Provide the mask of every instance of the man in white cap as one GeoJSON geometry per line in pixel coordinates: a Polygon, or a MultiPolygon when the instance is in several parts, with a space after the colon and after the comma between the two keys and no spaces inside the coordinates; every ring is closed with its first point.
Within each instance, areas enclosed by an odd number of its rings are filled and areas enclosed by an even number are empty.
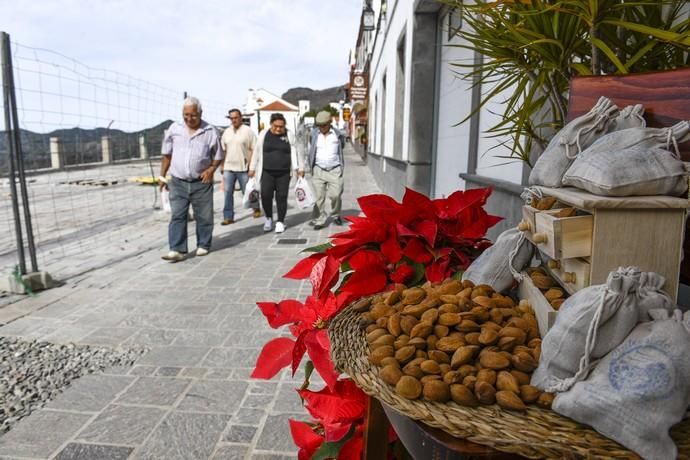
{"type": "Polygon", "coordinates": [[[343,157],[344,139],[342,133],[332,126],[331,114],[326,111],[321,111],[316,116],[315,120],[316,128],[312,131],[311,140],[308,156],[308,160],[312,173],[312,182],[315,194],[314,217],[313,223],[316,230],[326,227],[329,216],[333,218],[333,222],[337,225],[343,224],[340,214],[342,206],[344,155],[343,157]],[[326,211],[326,197],[330,202],[330,213],[326,211]]]}

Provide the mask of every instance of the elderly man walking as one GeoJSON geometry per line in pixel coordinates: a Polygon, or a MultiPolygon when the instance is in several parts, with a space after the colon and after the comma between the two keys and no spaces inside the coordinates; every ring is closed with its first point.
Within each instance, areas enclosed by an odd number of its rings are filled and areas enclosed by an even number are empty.
{"type": "MultiPolygon", "coordinates": [[[[257,142],[257,137],[250,128],[242,123],[242,116],[239,109],[234,108],[230,110],[227,117],[231,120],[231,125],[224,132],[221,139],[221,143],[225,152],[225,160],[221,167],[224,183],[224,204],[222,225],[234,224],[234,197],[235,183],[239,182],[242,194],[244,194],[248,178],[248,171],[257,142]]],[[[258,208],[254,209],[253,218],[261,217],[261,212],[258,208]]]]}
{"type": "Polygon", "coordinates": [[[343,224],[340,214],[342,205],[344,156],[343,157],[344,139],[342,133],[332,126],[331,114],[326,111],[318,112],[315,120],[316,128],[312,131],[311,140],[308,156],[308,160],[312,173],[312,182],[315,194],[315,202],[313,214],[313,220],[314,228],[318,230],[326,226],[329,216],[333,218],[333,222],[337,225],[343,224]],[[330,215],[326,210],[326,197],[330,202],[330,215]]]}
{"type": "Polygon", "coordinates": [[[214,127],[202,120],[202,106],[198,99],[190,97],[183,101],[183,116],[184,124],[175,121],[165,133],[162,145],[162,157],[160,174],[161,189],[166,186],[170,192],[171,218],[168,229],[168,235],[170,251],[161,258],[173,262],[183,260],[187,250],[187,218],[190,205],[192,207],[196,223],[197,256],[207,256],[211,246],[213,225],[213,175],[223,160],[224,156],[219,137],[214,127]],[[165,177],[169,170],[172,177],[168,182],[165,177]]]}

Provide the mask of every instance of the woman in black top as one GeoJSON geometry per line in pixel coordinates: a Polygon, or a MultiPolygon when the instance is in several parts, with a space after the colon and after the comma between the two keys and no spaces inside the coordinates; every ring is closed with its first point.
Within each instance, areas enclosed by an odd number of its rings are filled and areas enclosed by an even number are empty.
{"type": "Polygon", "coordinates": [[[270,119],[270,128],[261,133],[257,142],[256,152],[252,159],[249,173],[249,177],[253,177],[258,170],[261,189],[261,199],[266,219],[264,226],[264,231],[270,231],[273,227],[273,205],[274,194],[277,207],[277,219],[275,225],[275,233],[282,233],[285,229],[284,221],[286,214],[290,180],[292,169],[303,178],[304,174],[303,163],[297,153],[294,143],[286,129],[286,121],[283,115],[279,113],[273,113],[270,119]]]}

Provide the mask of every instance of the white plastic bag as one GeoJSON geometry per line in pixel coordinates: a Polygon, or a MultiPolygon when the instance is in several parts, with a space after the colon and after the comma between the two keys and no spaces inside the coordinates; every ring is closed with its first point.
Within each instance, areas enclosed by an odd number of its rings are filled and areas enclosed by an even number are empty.
{"type": "Polygon", "coordinates": [[[294,194],[297,206],[301,209],[309,208],[313,206],[315,201],[314,198],[314,194],[307,180],[303,177],[299,177],[295,185],[294,194]]]}
{"type": "Polygon", "coordinates": [[[260,190],[258,182],[255,177],[251,177],[247,182],[244,193],[242,202],[245,209],[259,209],[260,205],[260,190]]]}
{"type": "Polygon", "coordinates": [[[161,191],[161,198],[162,208],[164,212],[171,213],[170,194],[169,190],[167,188],[163,188],[161,191]]]}

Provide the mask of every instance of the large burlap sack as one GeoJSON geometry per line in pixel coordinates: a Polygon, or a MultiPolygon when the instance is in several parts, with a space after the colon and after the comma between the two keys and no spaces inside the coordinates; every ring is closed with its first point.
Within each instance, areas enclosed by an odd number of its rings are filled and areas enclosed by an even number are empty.
{"type": "MultiPolygon", "coordinates": [[[[688,176],[685,165],[674,152],[658,147],[651,147],[636,145],[631,147],[591,153],[583,152],[573,163],[563,177],[563,184],[576,187],[601,196],[630,196],[653,195],[682,196],[688,191],[688,176]]],[[[636,131],[634,128],[624,131],[636,131]]]]}
{"type": "Polygon", "coordinates": [[[588,113],[576,118],[565,125],[554,137],[550,142],[535,164],[530,174],[529,185],[539,185],[551,187],[561,187],[563,175],[577,155],[591,144],[600,135],[607,132],[609,125],[619,113],[618,108],[607,98],[601,97],[597,103],[588,113]]]}
{"type": "Polygon", "coordinates": [[[652,309],[662,308],[670,311],[676,306],[661,288],[666,280],[659,274],[647,272],[643,273],[636,267],[621,267],[608,275],[606,284],[591,286],[577,292],[562,304],[553,326],[543,338],[539,366],[532,375],[531,384],[543,390],[551,392],[560,392],[567,391],[578,381],[583,380],[591,369],[592,364],[620,344],[639,321],[649,320],[648,312],[652,309]]]}
{"type": "Polygon", "coordinates": [[[690,311],[683,314],[677,309],[671,314],[665,310],[652,310],[649,315],[655,320],[639,324],[628,336],[624,342],[600,361],[586,381],[576,383],[570,391],[557,395],[552,408],[557,412],[592,427],[602,434],[614,440],[648,460],[676,459],[677,449],[669,435],[669,429],[683,418],[690,401],[690,360],[687,355],[690,348],[690,311]]]}
{"type": "Polygon", "coordinates": [[[476,284],[487,284],[493,287],[498,293],[510,288],[515,279],[520,280],[520,272],[531,260],[534,248],[531,242],[526,238],[524,233],[513,227],[503,232],[492,246],[487,249],[476,259],[472,263],[463,274],[462,279],[471,281],[476,284]]]}
{"type": "Polygon", "coordinates": [[[624,107],[619,113],[612,123],[609,126],[609,132],[618,131],[631,128],[642,128],[646,127],[646,121],[643,117],[645,110],[644,106],[641,104],[637,104],[624,107]]]}

